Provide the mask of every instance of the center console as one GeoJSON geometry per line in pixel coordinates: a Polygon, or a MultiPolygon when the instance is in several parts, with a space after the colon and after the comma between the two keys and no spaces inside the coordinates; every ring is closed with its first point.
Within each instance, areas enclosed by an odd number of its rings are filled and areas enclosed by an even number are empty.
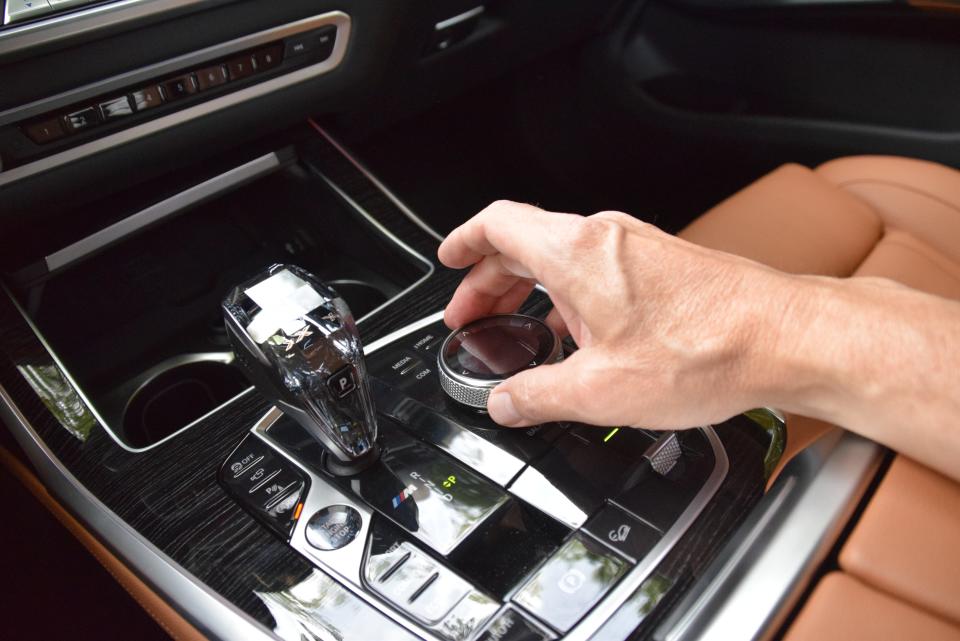
{"type": "MultiPolygon", "coordinates": [[[[468,380],[559,360],[577,346],[561,343],[535,315],[490,317],[449,335],[438,312],[369,345],[361,358],[352,317],[336,292],[297,267],[277,265],[233,291],[223,305],[238,357],[259,391],[277,403],[246,434],[220,467],[219,482],[245,509],[318,567],[402,627],[420,637],[452,641],[516,639],[605,639],[604,626],[619,617],[633,617],[633,627],[669,590],[669,582],[653,572],[717,492],[728,471],[728,457],[712,425],[689,431],[659,433],[631,427],[552,423],[525,429],[501,428],[490,419],[463,382],[454,384],[451,375],[468,380]]],[[[547,312],[550,300],[544,298],[532,314],[547,312]]]]}
{"type": "Polygon", "coordinates": [[[542,321],[553,306],[545,292],[535,291],[516,314],[480,320],[452,333],[440,313],[463,275],[435,265],[436,235],[321,129],[310,127],[212,166],[167,177],[74,208],[74,220],[6,253],[6,298],[0,298],[0,321],[12,367],[0,365],[0,399],[15,437],[56,493],[179,611],[212,638],[313,638],[460,641],[652,638],[759,498],[782,425],[765,412],[691,430],[664,433],[635,427],[553,423],[520,429],[500,428],[482,409],[495,383],[528,367],[549,366],[578,349],[569,339],[560,341],[542,321]]]}

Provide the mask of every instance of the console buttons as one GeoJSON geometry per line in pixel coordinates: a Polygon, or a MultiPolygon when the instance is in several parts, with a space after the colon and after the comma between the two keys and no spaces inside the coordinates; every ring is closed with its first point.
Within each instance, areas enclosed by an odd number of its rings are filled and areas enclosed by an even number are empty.
{"type": "Polygon", "coordinates": [[[177,100],[196,93],[198,90],[196,82],[192,74],[187,74],[163,83],[164,94],[168,100],[177,100]]]}
{"type": "Polygon", "coordinates": [[[284,54],[287,59],[298,56],[309,54],[319,60],[327,58],[332,52],[336,37],[336,26],[328,26],[313,31],[288,37],[285,41],[285,49],[284,54]]]}
{"type": "Polygon", "coordinates": [[[534,574],[514,597],[513,601],[563,633],[573,627],[606,593],[619,579],[627,569],[627,564],[595,543],[576,534],[543,566],[534,574]]]}
{"type": "Polygon", "coordinates": [[[75,132],[89,128],[99,123],[99,113],[97,109],[93,107],[89,107],[64,115],[64,122],[68,131],[75,132]]]}
{"type": "Polygon", "coordinates": [[[199,89],[202,91],[227,83],[228,79],[226,68],[222,65],[215,65],[196,71],[196,77],[199,89]]]}
{"type": "Polygon", "coordinates": [[[248,77],[254,73],[255,69],[253,57],[250,55],[245,55],[233,59],[227,62],[228,73],[231,80],[237,80],[248,77]]]}
{"type": "Polygon", "coordinates": [[[143,111],[158,106],[164,101],[159,87],[155,85],[154,86],[146,87],[132,93],[131,98],[137,111],[143,111]]]}
{"type": "Polygon", "coordinates": [[[644,458],[644,468],[649,471],[640,481],[617,496],[613,500],[617,504],[651,524],[662,532],[666,532],[685,509],[699,488],[685,487],[654,472],[649,461],[644,458]]]}
{"type": "Polygon", "coordinates": [[[359,512],[352,507],[344,505],[331,505],[318,511],[308,520],[306,528],[306,540],[312,546],[318,549],[326,551],[340,549],[353,541],[362,528],[362,518],[359,512]]]}
{"type": "Polygon", "coordinates": [[[277,66],[281,63],[283,54],[283,48],[280,44],[254,52],[254,57],[258,71],[262,71],[270,69],[277,66]]]}
{"type": "Polygon", "coordinates": [[[508,607],[499,612],[496,616],[474,641],[547,641],[554,638],[553,635],[515,609],[508,607]]]}
{"type": "Polygon", "coordinates": [[[220,481],[235,498],[249,511],[285,539],[289,539],[302,507],[301,499],[308,486],[307,478],[295,465],[273,452],[272,448],[259,438],[248,434],[224,463],[219,474],[220,481]]]}
{"type": "Polygon", "coordinates": [[[613,505],[608,505],[603,509],[584,526],[584,530],[632,561],[637,563],[654,547],[661,537],[661,533],[656,529],[613,505]]]}
{"type": "Polygon", "coordinates": [[[59,118],[53,118],[25,126],[24,130],[28,137],[36,143],[46,143],[60,138],[66,135],[62,122],[59,118]]]}
{"type": "Polygon", "coordinates": [[[441,621],[472,589],[468,583],[409,543],[404,542],[392,551],[368,562],[366,573],[367,581],[371,588],[399,609],[427,625],[434,625],[441,621]]]}
{"type": "Polygon", "coordinates": [[[6,0],[4,24],[26,20],[49,12],[53,9],[47,0],[6,0]]]}
{"type": "Polygon", "coordinates": [[[102,119],[105,121],[109,121],[130,115],[134,112],[126,95],[102,102],[98,105],[102,119]]]}

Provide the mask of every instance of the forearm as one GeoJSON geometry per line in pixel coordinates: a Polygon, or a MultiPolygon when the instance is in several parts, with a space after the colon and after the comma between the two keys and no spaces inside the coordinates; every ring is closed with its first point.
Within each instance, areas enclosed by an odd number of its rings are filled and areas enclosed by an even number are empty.
{"type": "Polygon", "coordinates": [[[764,371],[769,378],[765,392],[782,410],[826,420],[882,443],[960,480],[960,307],[960,303],[921,293],[881,279],[835,279],[789,276],[782,292],[784,308],[772,314],[765,351],[773,355],[764,371]]]}

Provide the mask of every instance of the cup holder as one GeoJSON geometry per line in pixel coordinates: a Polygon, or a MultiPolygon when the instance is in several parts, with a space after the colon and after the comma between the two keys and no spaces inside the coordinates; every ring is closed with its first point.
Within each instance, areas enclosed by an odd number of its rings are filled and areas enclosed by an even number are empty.
{"type": "Polygon", "coordinates": [[[133,447],[145,447],[157,442],[196,420],[239,394],[249,387],[249,383],[241,371],[229,363],[215,360],[198,360],[172,366],[151,377],[134,392],[124,410],[122,423],[125,441],[133,447]]]}
{"type": "Polygon", "coordinates": [[[329,283],[334,289],[347,303],[355,319],[359,319],[386,302],[388,298],[380,289],[373,285],[363,281],[351,279],[330,280],[329,283]]]}

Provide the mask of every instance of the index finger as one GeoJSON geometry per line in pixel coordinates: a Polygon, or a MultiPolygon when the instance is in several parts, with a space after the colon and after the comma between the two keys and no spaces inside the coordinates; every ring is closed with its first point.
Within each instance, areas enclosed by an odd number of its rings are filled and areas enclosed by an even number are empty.
{"type": "Polygon", "coordinates": [[[485,256],[501,254],[507,258],[508,263],[523,265],[531,278],[541,279],[543,272],[543,257],[550,254],[550,247],[560,237],[565,237],[571,218],[580,219],[577,215],[548,212],[534,206],[508,201],[496,201],[449,234],[438,249],[438,257],[443,264],[452,268],[461,269],[477,263],[485,256]]]}

